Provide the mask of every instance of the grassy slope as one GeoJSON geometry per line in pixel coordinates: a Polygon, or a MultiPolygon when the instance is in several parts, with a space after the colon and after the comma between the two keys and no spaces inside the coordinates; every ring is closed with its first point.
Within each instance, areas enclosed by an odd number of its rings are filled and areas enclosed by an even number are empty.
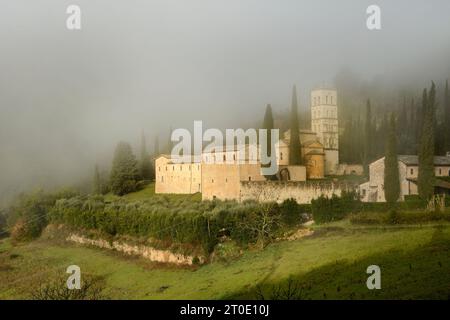
{"type": "Polygon", "coordinates": [[[228,264],[216,263],[193,270],[157,265],[138,259],[126,258],[118,254],[98,249],[50,243],[41,240],[19,247],[11,247],[6,239],[0,245],[0,298],[25,298],[30,282],[41,281],[55,272],[64,273],[67,266],[71,264],[80,265],[82,272],[104,276],[107,284],[106,294],[111,298],[124,299],[219,299],[225,297],[254,298],[253,288],[259,283],[263,283],[263,290],[268,293],[273,286],[292,276],[306,286],[304,298],[335,298],[339,299],[358,298],[439,298],[448,299],[450,292],[450,224],[440,228],[432,226],[401,228],[353,228],[344,223],[340,223],[317,228],[315,236],[295,241],[272,244],[263,251],[248,251],[239,259],[228,264]],[[370,291],[364,286],[368,275],[364,272],[369,264],[378,264],[382,270],[382,290],[370,291]]]}
{"type": "MultiPolygon", "coordinates": [[[[155,196],[155,184],[156,183],[152,182],[143,189],[139,191],[125,195],[121,197],[113,195],[114,194],[109,193],[105,195],[105,199],[109,200],[122,199],[120,198],[130,201],[136,201],[145,200],[151,197],[155,196]]],[[[201,193],[197,193],[193,194],[182,195],[178,194],[169,194],[159,195],[162,196],[167,197],[171,199],[188,199],[192,201],[201,201],[201,193]]]]}

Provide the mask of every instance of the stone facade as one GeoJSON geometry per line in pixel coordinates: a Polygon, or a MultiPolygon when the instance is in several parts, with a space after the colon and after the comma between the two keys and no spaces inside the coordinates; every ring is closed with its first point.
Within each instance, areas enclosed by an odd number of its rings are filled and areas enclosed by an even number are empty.
{"type": "Polygon", "coordinates": [[[203,191],[202,190],[201,180],[202,172],[202,164],[188,163],[176,164],[171,161],[170,156],[162,155],[155,160],[155,193],[182,194],[191,194],[203,191]]]}
{"type": "Polygon", "coordinates": [[[323,145],[325,154],[325,175],[329,175],[336,174],[339,163],[338,115],[337,98],[337,91],[333,89],[316,89],[311,92],[311,130],[316,133],[321,144],[323,145]]]}

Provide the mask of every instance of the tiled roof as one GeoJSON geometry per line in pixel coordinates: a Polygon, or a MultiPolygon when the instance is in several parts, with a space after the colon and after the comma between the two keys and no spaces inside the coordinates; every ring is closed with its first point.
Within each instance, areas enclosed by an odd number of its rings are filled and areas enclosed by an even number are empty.
{"type": "MultiPolygon", "coordinates": [[[[416,155],[398,155],[398,160],[406,164],[407,165],[418,165],[419,161],[418,160],[418,156],[416,155]]],[[[445,166],[450,166],[450,156],[435,156],[434,159],[434,165],[445,166]]]]}

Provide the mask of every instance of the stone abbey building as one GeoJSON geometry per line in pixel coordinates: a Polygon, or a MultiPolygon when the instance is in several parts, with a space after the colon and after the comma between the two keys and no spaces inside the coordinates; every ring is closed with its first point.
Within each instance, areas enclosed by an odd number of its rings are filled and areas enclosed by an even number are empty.
{"type": "Polygon", "coordinates": [[[323,194],[327,195],[340,194],[342,190],[350,188],[341,184],[329,181],[320,180],[329,175],[362,174],[362,166],[356,165],[339,165],[339,150],[337,92],[333,89],[316,89],[311,92],[311,129],[301,129],[299,133],[301,144],[301,151],[304,165],[290,165],[289,157],[290,131],[285,132],[275,146],[276,157],[278,166],[276,181],[268,181],[261,173],[261,165],[258,159],[251,158],[259,155],[259,145],[236,146],[232,148],[215,149],[211,152],[203,152],[199,163],[174,163],[169,155],[160,155],[155,161],[155,193],[189,194],[201,192],[203,200],[220,199],[231,199],[241,201],[247,199],[254,199],[264,201],[282,201],[288,198],[294,198],[300,203],[308,203],[313,199],[323,194]],[[240,152],[240,148],[244,148],[246,152],[240,152]],[[245,153],[244,159],[239,158],[245,153]]]}

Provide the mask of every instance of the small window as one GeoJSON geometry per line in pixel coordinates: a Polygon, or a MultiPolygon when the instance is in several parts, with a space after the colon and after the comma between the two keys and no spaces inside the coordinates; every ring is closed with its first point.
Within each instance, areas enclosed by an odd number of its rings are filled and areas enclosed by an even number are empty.
{"type": "Polygon", "coordinates": [[[160,169],[162,168],[158,167],[158,171],[162,171],[160,169]]]}
{"type": "Polygon", "coordinates": [[[180,171],[182,171],[182,165],[180,165],[180,171]]]}
{"type": "Polygon", "coordinates": [[[165,167],[166,171],[168,171],[168,167],[166,165],[165,167]]]}
{"type": "Polygon", "coordinates": [[[442,175],[442,169],[440,167],[439,171],[439,175],[442,175]]]}
{"type": "Polygon", "coordinates": [[[233,155],[233,159],[235,162],[236,158],[236,155],[234,153],[233,155]]]}
{"type": "Polygon", "coordinates": [[[161,176],[161,182],[164,182],[164,176],[161,176]]]}
{"type": "Polygon", "coordinates": [[[281,151],[280,156],[280,160],[283,160],[283,153],[281,151]]]}
{"type": "Polygon", "coordinates": [[[226,159],[226,155],[223,155],[223,160],[225,163],[226,159]]]}
{"type": "Polygon", "coordinates": [[[411,167],[410,172],[411,175],[414,174],[414,169],[412,168],[411,167]]]}
{"type": "Polygon", "coordinates": [[[212,179],[211,182],[214,183],[214,179],[212,179]]]}
{"type": "Polygon", "coordinates": [[[175,166],[173,166],[173,172],[175,170],[175,166]]]}
{"type": "Polygon", "coordinates": [[[248,180],[249,181],[251,181],[251,177],[249,175],[248,180]]]}
{"type": "Polygon", "coordinates": [[[227,177],[225,180],[226,184],[228,181],[227,177]]]}

